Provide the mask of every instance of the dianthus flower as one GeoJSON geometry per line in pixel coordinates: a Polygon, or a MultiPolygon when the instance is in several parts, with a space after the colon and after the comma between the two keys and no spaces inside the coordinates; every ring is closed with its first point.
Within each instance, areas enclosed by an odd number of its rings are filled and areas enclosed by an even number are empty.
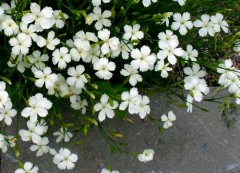
{"type": "Polygon", "coordinates": [[[115,63],[110,61],[110,63],[107,58],[101,58],[96,62],[95,61],[93,69],[98,71],[95,73],[97,77],[98,76],[101,79],[110,80],[108,79],[112,78],[112,73],[109,71],[114,71],[116,67],[115,63]]]}
{"type": "Polygon", "coordinates": [[[108,54],[106,53],[110,53],[110,48],[111,50],[115,50],[117,49],[119,44],[120,44],[119,39],[116,37],[114,37],[110,38],[110,31],[108,29],[104,29],[99,31],[98,32],[98,37],[104,42],[102,46],[101,47],[101,51],[103,55],[108,54]]]}
{"type": "Polygon", "coordinates": [[[53,11],[51,7],[46,7],[41,10],[40,6],[36,3],[31,3],[30,7],[31,13],[27,13],[22,17],[22,21],[26,23],[27,24],[29,24],[35,21],[35,29],[39,31],[42,31],[44,29],[48,29],[52,27],[53,25],[54,24],[52,19],[53,11]]]}
{"type": "Polygon", "coordinates": [[[100,99],[100,103],[95,104],[94,106],[94,110],[98,112],[99,110],[98,118],[100,122],[101,122],[106,119],[106,115],[109,118],[113,118],[115,115],[113,110],[117,108],[118,104],[117,101],[113,100],[113,104],[112,106],[109,102],[109,96],[105,94],[103,94],[100,99]]]}
{"type": "Polygon", "coordinates": [[[28,100],[29,107],[24,108],[21,114],[24,117],[30,117],[30,121],[32,122],[36,122],[37,120],[37,116],[44,117],[46,117],[48,113],[48,111],[52,106],[52,104],[48,99],[44,98],[42,94],[40,93],[38,93],[34,96],[30,97],[29,102],[28,100]]]}
{"type": "Polygon", "coordinates": [[[86,78],[84,73],[82,73],[86,70],[85,69],[83,65],[79,65],[74,68],[75,67],[70,67],[67,72],[70,77],[67,78],[67,83],[71,86],[75,86],[75,87],[80,89],[84,88],[86,82],[87,84],[88,80],[86,78]]]}
{"type": "Polygon", "coordinates": [[[185,11],[182,15],[179,13],[175,13],[173,16],[174,21],[171,26],[171,28],[174,30],[178,30],[179,28],[179,32],[181,35],[185,35],[187,33],[187,29],[191,29],[193,28],[193,24],[190,20],[190,13],[186,12],[185,11]]]}
{"type": "Polygon", "coordinates": [[[170,111],[169,110],[168,115],[163,114],[161,117],[161,121],[164,122],[163,127],[165,129],[167,129],[173,125],[172,122],[176,120],[176,117],[174,113],[172,112],[174,111],[170,111]]]}
{"type": "Polygon", "coordinates": [[[129,64],[125,64],[124,66],[124,70],[123,68],[120,72],[121,75],[125,76],[129,76],[129,83],[133,86],[135,86],[138,82],[142,82],[142,80],[143,80],[141,75],[139,74],[138,70],[134,68],[130,65],[129,64]]]}
{"type": "Polygon", "coordinates": [[[36,40],[37,45],[41,48],[45,46],[50,50],[54,50],[55,49],[55,45],[56,47],[60,42],[61,41],[57,38],[53,38],[55,37],[55,33],[54,31],[50,31],[49,33],[48,31],[48,35],[47,39],[43,38],[42,36],[38,36],[37,41],[36,40]]]}
{"type": "Polygon", "coordinates": [[[144,33],[141,31],[140,30],[140,25],[138,24],[136,24],[132,26],[128,25],[125,25],[124,28],[124,32],[125,32],[123,36],[123,39],[128,40],[135,40],[139,39],[139,40],[143,38],[144,37],[144,33]]]}
{"type": "Polygon", "coordinates": [[[40,140],[35,146],[35,144],[30,147],[30,150],[33,151],[37,151],[36,156],[38,156],[38,157],[43,155],[44,153],[48,153],[50,149],[50,148],[51,147],[47,146],[49,142],[49,139],[46,137],[41,138],[41,142],[40,140]]]}
{"type": "Polygon", "coordinates": [[[95,27],[97,30],[101,30],[104,26],[107,27],[111,26],[111,24],[112,24],[110,20],[106,18],[112,17],[110,16],[112,15],[111,11],[107,10],[105,10],[102,14],[102,9],[99,7],[94,7],[93,12],[94,13],[90,13],[88,16],[94,21],[98,21],[95,23],[95,27]]]}
{"type": "Polygon", "coordinates": [[[31,37],[30,37],[27,35],[23,33],[19,33],[16,38],[14,37],[9,40],[10,45],[14,48],[12,48],[12,53],[15,55],[21,54],[25,55],[29,52],[29,48],[32,44],[31,37]]]}
{"type": "Polygon", "coordinates": [[[68,64],[71,60],[71,54],[70,56],[69,51],[67,47],[62,47],[59,49],[54,50],[54,51],[52,55],[53,57],[52,56],[52,61],[54,65],[59,65],[57,66],[61,69],[63,69],[67,67],[67,62],[68,64]]]}
{"type": "Polygon", "coordinates": [[[144,162],[145,163],[150,161],[153,160],[154,152],[154,150],[152,149],[145,149],[142,154],[140,154],[138,155],[138,159],[140,162],[144,162]]]}
{"type": "Polygon", "coordinates": [[[39,168],[36,166],[32,166],[34,165],[30,162],[25,162],[23,166],[23,168],[18,168],[20,169],[15,170],[15,173],[38,173],[39,168]]]}
{"type": "Polygon", "coordinates": [[[197,19],[194,23],[194,26],[197,27],[201,28],[198,32],[201,37],[204,37],[208,35],[209,34],[210,36],[214,36],[215,32],[214,29],[214,25],[210,19],[210,16],[206,14],[204,14],[201,16],[201,20],[197,19]]]}
{"type": "Polygon", "coordinates": [[[45,83],[45,87],[48,89],[52,88],[56,82],[57,80],[58,79],[56,74],[52,72],[50,67],[46,67],[41,70],[37,70],[39,69],[32,68],[33,70],[34,76],[38,79],[35,81],[35,85],[38,87],[42,87],[45,83]]]}
{"type": "Polygon", "coordinates": [[[156,58],[155,54],[151,54],[151,49],[147,46],[142,46],[140,50],[138,49],[133,49],[131,53],[131,56],[134,60],[131,61],[131,65],[134,69],[138,69],[142,72],[144,72],[152,69],[154,64],[156,60],[156,58]]]}
{"type": "Polygon", "coordinates": [[[66,169],[70,170],[74,168],[75,164],[74,163],[78,160],[78,156],[76,154],[72,154],[67,148],[61,148],[57,154],[56,153],[53,159],[54,164],[56,164],[57,165],[59,169],[63,170],[66,169]]]}
{"type": "Polygon", "coordinates": [[[19,130],[19,134],[22,140],[23,141],[27,141],[32,140],[32,142],[36,144],[40,142],[41,142],[42,138],[41,137],[46,131],[45,127],[42,125],[36,123],[29,120],[28,122],[27,120],[27,124],[28,130],[24,130],[24,129],[19,130]]]}

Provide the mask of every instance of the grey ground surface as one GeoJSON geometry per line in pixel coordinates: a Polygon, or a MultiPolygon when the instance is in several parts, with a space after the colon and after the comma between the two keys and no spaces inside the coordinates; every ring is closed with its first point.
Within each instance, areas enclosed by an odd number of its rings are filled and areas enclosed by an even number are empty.
{"type": "MultiPolygon", "coordinates": [[[[240,121],[237,121],[233,128],[227,128],[221,119],[219,105],[217,104],[206,102],[198,104],[198,105],[208,109],[210,112],[203,112],[195,107],[192,114],[187,114],[185,109],[181,109],[176,106],[168,104],[166,100],[159,93],[151,98],[151,115],[155,117],[159,117],[170,110],[174,111],[177,117],[173,127],[160,134],[155,126],[149,121],[142,121],[136,116],[131,116],[136,123],[132,124],[125,122],[121,122],[116,119],[110,120],[102,125],[107,126],[124,134],[124,139],[121,141],[125,141],[129,144],[126,149],[131,152],[142,151],[147,148],[151,148],[155,150],[154,160],[145,164],[138,161],[136,157],[127,154],[121,155],[113,155],[111,165],[113,169],[118,170],[122,173],[240,173],[240,121]]],[[[72,152],[78,153],[79,158],[76,166],[73,170],[67,171],[61,171],[53,164],[51,155],[42,156],[37,158],[33,153],[28,150],[30,144],[22,144],[21,157],[23,161],[30,161],[39,166],[40,170],[39,173],[61,173],[65,172],[74,173],[100,173],[102,167],[107,167],[109,162],[109,156],[110,154],[108,145],[101,136],[97,129],[93,129],[87,137],[79,137],[84,143],[79,146],[70,145],[72,152]]],[[[18,168],[16,160],[10,153],[2,156],[2,160],[1,173],[13,173],[16,168],[18,168]]],[[[52,143],[57,149],[61,146],[52,143]]],[[[239,109],[235,114],[239,114],[239,109]]]]}

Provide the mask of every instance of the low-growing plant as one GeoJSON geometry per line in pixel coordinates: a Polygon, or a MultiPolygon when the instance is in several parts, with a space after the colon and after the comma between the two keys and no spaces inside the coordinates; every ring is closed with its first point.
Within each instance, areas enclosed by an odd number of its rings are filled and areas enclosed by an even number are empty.
{"type": "MultiPolygon", "coordinates": [[[[32,142],[31,151],[36,152],[37,157],[47,153],[52,155],[54,164],[60,169],[73,169],[78,159],[78,155],[71,153],[67,146],[71,142],[79,144],[85,141],[74,141],[75,137],[80,133],[87,135],[90,128],[97,127],[108,143],[113,153],[117,152],[124,153],[125,143],[118,142],[116,138],[122,138],[124,134],[104,128],[104,122],[117,116],[122,121],[133,121],[131,115],[138,115],[140,119],[147,119],[153,122],[161,132],[171,127],[178,116],[171,110],[160,117],[150,117],[150,96],[155,92],[161,91],[170,98],[178,97],[182,100],[187,111],[191,113],[194,106],[198,107],[196,103],[204,100],[204,96],[210,93],[210,86],[218,86],[219,90],[227,88],[229,94],[220,98],[207,98],[206,101],[212,101],[221,103],[221,111],[223,119],[229,127],[236,120],[227,114],[236,106],[230,102],[230,98],[236,98],[236,104],[240,104],[239,55],[240,50],[239,13],[240,1],[236,0],[104,0],[68,0],[48,1],[14,0],[1,2],[0,11],[0,49],[1,53],[0,68],[0,118],[1,124],[0,147],[4,153],[9,149],[13,152],[19,161],[19,168],[14,173],[21,173],[26,172],[37,173],[39,168],[30,162],[24,162],[20,160],[19,141],[32,142]],[[49,139],[49,133],[53,131],[53,127],[60,129],[53,133],[57,143],[62,142],[62,149],[52,148],[49,139]],[[16,134],[8,135],[7,130],[14,122],[26,122],[26,128],[21,129],[16,126],[16,134]],[[71,117],[65,115],[66,110],[71,117]]],[[[146,149],[141,153],[131,153],[142,162],[147,162],[153,159],[154,153],[153,149],[146,149]]],[[[109,169],[103,168],[101,173],[118,173],[109,169]]]]}

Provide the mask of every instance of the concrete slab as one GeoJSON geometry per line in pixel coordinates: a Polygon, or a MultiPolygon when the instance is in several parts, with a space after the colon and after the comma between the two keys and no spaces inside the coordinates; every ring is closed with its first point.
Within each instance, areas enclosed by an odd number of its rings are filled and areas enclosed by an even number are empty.
{"type": "MultiPolygon", "coordinates": [[[[136,116],[132,116],[135,122],[134,124],[119,121],[115,119],[103,123],[104,126],[120,132],[124,134],[124,139],[120,140],[128,143],[127,151],[134,152],[140,152],[147,148],[151,148],[155,150],[154,160],[145,164],[138,161],[137,158],[127,154],[121,155],[113,155],[111,161],[111,168],[118,170],[122,173],[240,173],[240,121],[237,121],[233,128],[227,128],[221,118],[220,114],[219,105],[215,103],[203,102],[198,105],[210,110],[207,112],[203,112],[195,107],[192,114],[187,114],[185,109],[181,109],[178,107],[167,103],[165,98],[160,94],[155,94],[151,100],[151,115],[155,117],[159,117],[170,110],[174,111],[178,120],[174,122],[174,126],[162,134],[160,134],[155,126],[149,121],[142,121],[136,116]]],[[[39,173],[61,173],[65,172],[74,173],[100,173],[102,168],[108,166],[110,158],[110,151],[108,146],[97,129],[92,129],[87,137],[79,136],[78,139],[84,141],[81,146],[71,145],[72,152],[78,153],[79,158],[78,163],[74,169],[70,171],[61,171],[53,164],[51,155],[45,155],[38,158],[28,149],[30,144],[22,143],[21,157],[23,161],[30,161],[40,167],[39,173]]],[[[2,173],[12,173],[18,168],[16,160],[9,152],[7,155],[3,155],[1,169],[2,173]]],[[[239,108],[235,114],[239,114],[240,110],[239,108]]],[[[56,148],[60,147],[52,143],[56,148]]]]}

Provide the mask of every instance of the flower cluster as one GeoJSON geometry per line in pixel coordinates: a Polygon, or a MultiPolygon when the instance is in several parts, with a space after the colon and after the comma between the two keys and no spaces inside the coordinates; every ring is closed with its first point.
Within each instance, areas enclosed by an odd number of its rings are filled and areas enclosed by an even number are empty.
{"type": "Polygon", "coordinates": [[[233,63],[231,59],[228,59],[223,62],[225,63],[219,64],[219,66],[216,71],[222,75],[219,77],[218,83],[225,88],[228,88],[228,92],[233,94],[236,95],[236,103],[239,104],[240,104],[240,79],[239,81],[240,74],[240,70],[236,69],[233,65],[233,63]]]}
{"type": "Polygon", "coordinates": [[[16,116],[17,112],[16,110],[12,108],[12,102],[7,91],[6,90],[6,83],[2,81],[0,83],[0,121],[3,121],[4,119],[4,123],[8,126],[10,126],[12,123],[12,118],[16,116]]]}
{"type": "Polygon", "coordinates": [[[188,111],[191,112],[192,112],[192,104],[193,100],[198,101],[198,102],[202,101],[203,95],[204,93],[205,95],[209,93],[209,88],[206,83],[205,79],[203,78],[206,74],[207,73],[203,70],[201,70],[199,64],[193,64],[193,66],[184,68],[184,73],[187,75],[184,80],[184,87],[185,89],[190,91],[187,97],[187,101],[188,111]]]}
{"type": "MultiPolygon", "coordinates": [[[[52,125],[61,124],[58,131],[52,133],[56,138],[56,143],[63,142],[63,146],[71,141],[78,132],[83,132],[85,136],[90,126],[98,126],[102,123],[117,116],[124,120],[133,115],[137,115],[142,119],[148,119],[151,112],[150,103],[150,97],[145,89],[155,86],[166,89],[170,92],[174,86],[178,86],[187,91],[184,102],[188,112],[192,112],[194,101],[200,102],[210,91],[206,78],[210,67],[204,64],[202,59],[212,48],[198,46],[207,45],[208,41],[229,33],[230,28],[223,14],[213,12],[200,15],[192,15],[190,11],[181,12],[159,11],[153,8],[163,3],[157,0],[128,1],[95,0],[79,2],[84,10],[67,8],[59,9],[53,4],[42,7],[34,2],[22,7],[13,0],[11,4],[3,3],[0,7],[0,30],[3,34],[4,45],[9,44],[7,51],[7,60],[0,67],[4,67],[3,73],[0,77],[0,120],[9,127],[12,123],[12,119],[19,113],[21,118],[26,121],[26,129],[19,129],[17,136],[8,136],[0,132],[0,147],[4,153],[9,147],[14,148],[19,138],[25,142],[31,142],[30,150],[38,157],[49,152],[53,157],[53,162],[60,170],[73,169],[79,157],[64,146],[57,151],[51,147],[50,139],[48,135],[52,125]],[[67,107],[72,107],[73,117],[77,119],[75,123],[65,123],[61,111],[67,107]],[[10,98],[16,97],[16,102],[21,102],[17,109],[13,109],[13,103],[10,98]],[[21,93],[16,95],[6,91],[10,89],[21,93]],[[152,9],[154,14],[141,14],[152,9]],[[183,42],[182,38],[186,36],[193,37],[183,42]]],[[[240,105],[240,71],[233,66],[232,60],[228,59],[221,63],[215,64],[215,72],[219,78],[217,83],[225,88],[237,98],[236,102],[240,105]]],[[[166,129],[172,127],[177,115],[170,111],[160,117],[161,128],[166,129]]],[[[21,173],[28,172],[37,173],[39,168],[27,160],[15,173],[21,173]]],[[[138,155],[138,160],[144,163],[153,160],[154,150],[146,149],[143,153],[138,155]]],[[[187,4],[186,0],[173,0],[168,3],[179,7],[187,4]]],[[[111,171],[103,168],[101,173],[120,173],[117,171],[111,171]]],[[[234,50],[239,52],[239,48],[235,46],[234,50]]],[[[214,40],[214,45],[218,42],[214,40]]]]}

